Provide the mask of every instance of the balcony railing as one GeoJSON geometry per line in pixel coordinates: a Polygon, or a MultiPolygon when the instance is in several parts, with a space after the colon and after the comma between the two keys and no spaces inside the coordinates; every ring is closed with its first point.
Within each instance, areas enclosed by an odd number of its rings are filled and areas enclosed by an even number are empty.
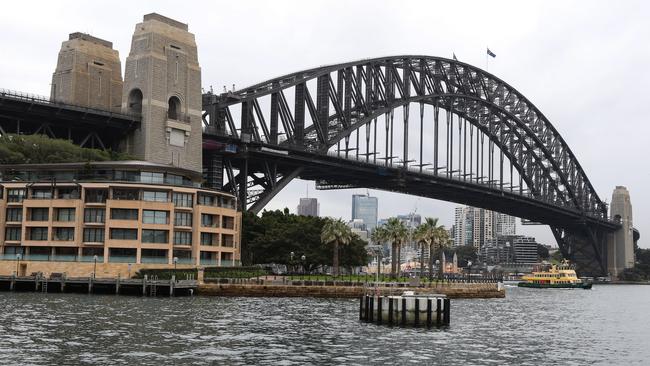
{"type": "Polygon", "coordinates": [[[145,256],[141,257],[141,263],[148,263],[165,264],[169,263],[169,261],[167,257],[143,257],[145,256]]]}
{"type": "Polygon", "coordinates": [[[112,263],[136,263],[136,256],[121,256],[111,255],[113,256],[109,256],[109,262],[112,263]]]}

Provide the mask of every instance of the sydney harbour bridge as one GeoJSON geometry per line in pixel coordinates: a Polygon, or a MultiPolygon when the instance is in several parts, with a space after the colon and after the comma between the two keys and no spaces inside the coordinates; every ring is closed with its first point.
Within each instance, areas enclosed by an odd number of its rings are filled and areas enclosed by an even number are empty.
{"type": "MultiPolygon", "coordinates": [[[[507,83],[486,71],[459,61],[437,57],[408,55],[371,59],[305,70],[273,79],[236,91],[203,94],[203,169],[206,186],[231,191],[237,195],[241,209],[258,212],[293,179],[315,180],[317,189],[372,188],[443,200],[494,210],[550,226],[564,257],[575,261],[583,274],[602,275],[607,273],[608,237],[621,228],[621,223],[608,215],[608,205],[601,199],[572,151],[557,130],[533,103],[507,83]]],[[[42,134],[71,140],[82,146],[115,149],[124,137],[140,127],[140,117],[51,102],[48,98],[0,90],[0,133],[42,134]]]]}

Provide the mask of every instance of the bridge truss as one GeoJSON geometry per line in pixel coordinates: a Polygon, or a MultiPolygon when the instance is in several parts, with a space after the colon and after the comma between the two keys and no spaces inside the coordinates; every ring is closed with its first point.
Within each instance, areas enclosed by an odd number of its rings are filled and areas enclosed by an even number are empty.
{"type": "Polygon", "coordinates": [[[605,234],[619,227],[608,219],[606,203],[602,202],[570,148],[546,117],[524,96],[502,80],[478,68],[458,61],[428,56],[395,56],[315,68],[272,79],[241,90],[220,95],[204,94],[204,157],[208,170],[223,169],[225,177],[215,173],[209,184],[231,190],[239,196],[242,208],[258,212],[294,178],[315,180],[318,189],[334,189],[358,187],[376,188],[464,203],[512,214],[550,225],[564,255],[581,263],[585,273],[604,273],[605,234]],[[237,153],[223,153],[214,142],[237,145],[237,153]]]}

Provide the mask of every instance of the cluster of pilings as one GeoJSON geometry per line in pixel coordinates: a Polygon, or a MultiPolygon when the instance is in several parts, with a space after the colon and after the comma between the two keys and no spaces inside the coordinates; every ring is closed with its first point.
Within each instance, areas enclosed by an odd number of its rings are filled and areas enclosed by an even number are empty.
{"type": "Polygon", "coordinates": [[[365,295],[360,298],[360,307],[359,314],[360,320],[369,323],[384,324],[392,326],[434,327],[449,326],[450,322],[450,300],[443,295],[413,295],[391,296],[379,296],[365,295]]]}

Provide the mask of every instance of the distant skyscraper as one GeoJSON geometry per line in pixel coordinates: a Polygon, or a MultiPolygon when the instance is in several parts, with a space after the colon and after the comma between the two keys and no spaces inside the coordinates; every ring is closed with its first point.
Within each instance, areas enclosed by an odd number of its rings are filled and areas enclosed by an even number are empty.
{"type": "Polygon", "coordinates": [[[378,212],[378,201],[377,197],[372,197],[368,195],[356,194],[352,194],[352,213],[351,218],[352,220],[361,219],[366,226],[368,231],[372,231],[377,226],[378,212]]]}
{"type": "Polygon", "coordinates": [[[297,208],[297,214],[305,216],[319,216],[319,204],[316,198],[300,198],[300,202],[297,208]]]}
{"type": "Polygon", "coordinates": [[[454,235],[454,245],[458,246],[467,245],[471,245],[478,249],[482,247],[487,241],[496,238],[497,236],[512,235],[516,235],[516,225],[515,218],[508,215],[474,207],[465,206],[455,208],[454,235]]]}

